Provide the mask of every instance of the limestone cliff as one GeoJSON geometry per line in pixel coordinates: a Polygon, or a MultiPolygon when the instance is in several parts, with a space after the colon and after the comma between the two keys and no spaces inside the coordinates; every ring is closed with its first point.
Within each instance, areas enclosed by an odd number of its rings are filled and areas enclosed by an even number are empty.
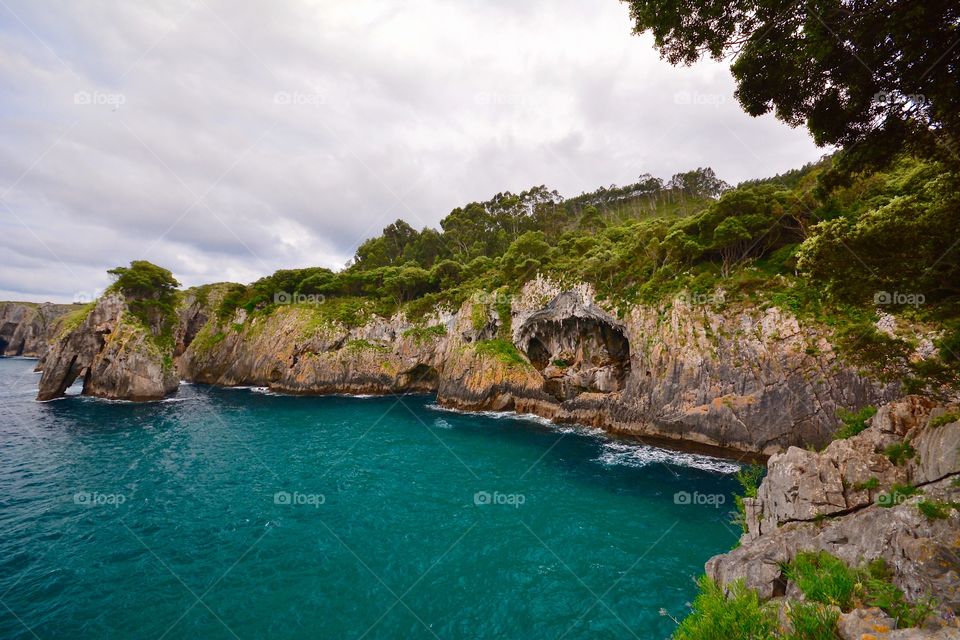
{"type": "Polygon", "coordinates": [[[171,355],[157,345],[149,328],[143,326],[130,312],[124,299],[117,295],[107,295],[99,300],[78,323],[76,327],[67,329],[52,341],[49,352],[41,363],[42,374],[39,386],[38,400],[48,400],[62,396],[66,390],[79,376],[83,379],[83,394],[114,399],[148,400],[161,398],[177,388],[178,382],[173,366],[171,355]]]}
{"type": "MultiPolygon", "coordinates": [[[[791,445],[827,443],[836,426],[838,408],[857,408],[895,398],[898,388],[865,378],[835,355],[823,329],[801,326],[797,319],[777,308],[761,309],[745,305],[719,308],[678,299],[657,307],[637,306],[621,317],[596,303],[588,286],[565,288],[539,278],[526,284],[518,295],[492,302],[478,295],[454,311],[439,309],[414,324],[400,313],[392,318],[369,317],[359,327],[347,326],[327,315],[322,305],[280,305],[250,314],[241,309],[220,317],[223,285],[186,291],[181,297],[172,361],[180,378],[209,384],[266,386],[283,393],[368,393],[437,392],[439,403],[468,410],[493,409],[536,413],[560,422],[583,423],[622,433],[762,455],[773,454],[791,445]]],[[[124,398],[154,397],[177,386],[142,341],[126,342],[121,354],[104,348],[120,314],[104,299],[90,319],[60,341],[41,386],[41,397],[55,397],[67,379],[88,370],[87,393],[124,398]]]]}
{"type": "Polygon", "coordinates": [[[46,354],[49,340],[56,335],[66,315],[79,309],[82,305],[44,303],[40,304],[17,302],[0,302],[0,356],[9,356],[42,357],[46,354]]]}
{"type": "Polygon", "coordinates": [[[745,498],[747,529],[738,548],[709,560],[706,573],[725,586],[740,578],[764,598],[791,595],[792,586],[786,581],[783,566],[801,551],[827,551],[854,566],[882,558],[893,571],[893,581],[913,602],[932,595],[939,604],[942,621],[956,621],[960,610],[960,414],[956,406],[941,406],[921,397],[910,396],[882,407],[865,431],[847,439],[835,441],[819,453],[793,447],[769,459],[768,472],[755,498],[745,498]]]}

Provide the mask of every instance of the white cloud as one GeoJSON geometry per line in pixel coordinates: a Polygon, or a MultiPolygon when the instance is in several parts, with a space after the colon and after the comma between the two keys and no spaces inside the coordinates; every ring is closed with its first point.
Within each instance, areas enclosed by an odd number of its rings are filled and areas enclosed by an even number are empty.
{"type": "Polygon", "coordinates": [[[106,269],[141,257],[168,266],[185,285],[228,279],[248,281],[281,267],[343,264],[360,242],[400,216],[415,226],[434,225],[453,207],[503,191],[545,184],[568,196],[650,172],[662,176],[708,164],[730,182],[788,170],[821,155],[803,131],[743,114],[733,97],[733,82],[724,64],[709,62],[677,69],[660,60],[648,37],[633,37],[625,5],[615,1],[417,0],[401,3],[373,0],[233,3],[226,0],[187,0],[159,5],[115,1],[43,4],[8,1],[0,28],[0,80],[5,88],[0,110],[0,208],[5,232],[0,239],[0,293],[10,298],[67,300],[107,284],[106,269]]]}

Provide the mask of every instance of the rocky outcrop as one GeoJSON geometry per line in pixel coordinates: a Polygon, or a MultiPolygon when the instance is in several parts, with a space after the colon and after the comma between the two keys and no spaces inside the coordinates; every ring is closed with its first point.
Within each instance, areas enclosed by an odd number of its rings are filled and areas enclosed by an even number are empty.
{"type": "Polygon", "coordinates": [[[131,315],[123,298],[117,295],[108,295],[100,299],[76,327],[53,341],[49,352],[43,361],[38,400],[49,400],[62,396],[78,377],[83,379],[83,394],[113,399],[148,400],[161,398],[177,388],[178,382],[173,366],[172,355],[158,346],[150,329],[142,325],[131,315]]]}
{"type": "Polygon", "coordinates": [[[827,551],[854,566],[882,558],[893,571],[893,581],[912,600],[935,596],[947,620],[953,620],[960,611],[960,510],[960,427],[955,407],[936,407],[932,401],[913,395],[880,408],[865,431],[848,439],[835,441],[819,453],[792,448],[769,459],[768,470],[755,498],[745,498],[748,529],[737,549],[709,560],[706,573],[724,585],[741,578],[764,598],[789,593],[782,567],[801,551],[827,551]]]}
{"type": "Polygon", "coordinates": [[[20,356],[42,358],[48,350],[48,341],[56,335],[66,314],[80,309],[82,305],[44,303],[40,304],[16,302],[0,302],[0,356],[20,356]]]}
{"type": "Polygon", "coordinates": [[[415,324],[400,314],[390,319],[371,316],[359,327],[344,326],[322,306],[282,305],[250,314],[240,308],[227,318],[216,313],[230,285],[216,285],[183,293],[172,355],[180,378],[217,385],[257,385],[288,393],[388,393],[435,390],[441,404],[466,409],[494,409],[532,412],[559,422],[575,422],[685,446],[689,443],[762,456],[776,453],[791,445],[828,442],[837,424],[837,408],[857,408],[892,398],[898,390],[860,375],[836,356],[823,330],[800,326],[795,318],[775,308],[715,307],[680,298],[659,307],[637,306],[621,317],[597,303],[587,285],[565,288],[540,278],[526,284],[518,295],[491,300],[478,295],[454,311],[439,310],[415,324]]]}

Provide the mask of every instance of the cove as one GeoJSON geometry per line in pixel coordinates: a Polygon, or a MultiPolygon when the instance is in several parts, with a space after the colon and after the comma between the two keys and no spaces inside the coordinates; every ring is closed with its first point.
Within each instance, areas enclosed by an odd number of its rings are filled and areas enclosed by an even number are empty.
{"type": "Polygon", "coordinates": [[[675,626],[660,610],[682,618],[706,559],[731,548],[739,532],[730,522],[735,486],[730,462],[612,440],[601,432],[497,414],[477,415],[438,410],[429,395],[366,398],[279,396],[255,390],[184,385],[165,401],[136,404],[73,396],[47,403],[35,402],[34,360],[0,359],[0,599],[0,638],[226,638],[664,638],[675,626]]]}

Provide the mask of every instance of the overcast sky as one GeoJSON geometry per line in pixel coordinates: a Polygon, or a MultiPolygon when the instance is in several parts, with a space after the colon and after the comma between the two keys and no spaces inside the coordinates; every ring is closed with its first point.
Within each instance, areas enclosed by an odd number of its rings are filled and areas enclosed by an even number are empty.
{"type": "Polygon", "coordinates": [[[691,68],[675,68],[660,60],[649,36],[633,37],[626,6],[614,0],[347,0],[236,2],[231,0],[117,1],[1,0],[0,13],[0,299],[71,301],[91,297],[109,283],[105,269],[144,258],[171,269],[186,286],[222,280],[249,282],[278,268],[320,265],[341,268],[359,243],[399,217],[416,227],[433,226],[455,206],[543,183],[568,197],[604,185],[629,183],[645,171],[664,178],[682,170],[709,165],[727,182],[776,174],[821,156],[803,129],[792,129],[770,117],[755,119],[743,114],[733,96],[734,86],[726,64],[703,62],[691,68]]]}

